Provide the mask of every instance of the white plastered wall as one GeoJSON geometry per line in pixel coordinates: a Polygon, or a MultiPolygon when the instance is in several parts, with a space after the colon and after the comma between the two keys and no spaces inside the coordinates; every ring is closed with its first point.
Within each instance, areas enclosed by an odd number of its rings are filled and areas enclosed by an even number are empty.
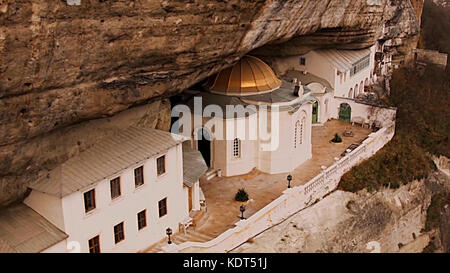
{"type": "MultiPolygon", "coordinates": [[[[312,157],[311,148],[311,125],[312,121],[311,117],[312,109],[312,105],[308,103],[303,105],[294,113],[290,113],[287,111],[281,111],[279,118],[279,142],[276,150],[268,150],[263,147],[267,143],[259,142],[258,157],[258,169],[264,172],[272,174],[290,172],[301,164],[312,157]],[[302,144],[298,144],[296,149],[294,146],[294,142],[295,124],[297,120],[301,121],[302,117],[305,117],[305,125],[303,135],[304,133],[302,144]]],[[[259,115],[264,115],[267,113],[260,111],[259,115]]]]}
{"type": "Polygon", "coordinates": [[[84,208],[83,193],[95,187],[90,187],[71,194],[62,199],[62,206],[64,217],[65,232],[69,235],[68,242],[75,241],[80,243],[81,252],[88,252],[88,239],[100,234],[100,246],[102,252],[134,252],[142,250],[165,237],[166,228],[170,227],[174,232],[178,231],[178,223],[188,216],[187,208],[186,195],[183,189],[182,162],[182,148],[180,144],[168,150],[166,154],[166,173],[157,178],[156,173],[156,157],[148,159],[144,165],[144,185],[135,189],[134,180],[134,168],[141,166],[141,163],[126,170],[119,174],[104,180],[95,185],[96,209],[86,214],[84,208]],[[121,175],[121,196],[111,201],[109,180],[121,175]],[[120,222],[124,222],[125,240],[115,245],[113,227],[120,222]],[[137,224],[137,213],[146,209],[147,226],[138,231],[137,224]],[[167,208],[168,214],[160,218],[158,214],[158,201],[167,197],[167,208]]]}
{"type": "Polygon", "coordinates": [[[72,252],[77,253],[78,251],[77,246],[74,246],[70,248],[68,248],[67,244],[67,240],[65,239],[50,247],[40,252],[43,253],[61,253],[72,252]]]}
{"type": "Polygon", "coordinates": [[[32,190],[30,194],[23,202],[25,204],[41,215],[58,228],[64,231],[65,229],[64,222],[64,218],[62,206],[62,200],[58,197],[53,196],[34,190],[32,190]]]}
{"type": "Polygon", "coordinates": [[[352,121],[355,117],[361,117],[364,121],[369,122],[377,121],[380,122],[381,126],[386,126],[394,121],[395,121],[396,111],[394,108],[384,107],[386,108],[373,106],[367,104],[359,103],[352,99],[344,98],[334,98],[333,103],[331,114],[332,118],[339,119],[339,108],[341,103],[346,103],[350,105],[351,109],[351,117],[352,121]]]}
{"type": "Polygon", "coordinates": [[[334,96],[341,97],[348,97],[350,89],[353,88],[353,98],[355,95],[355,86],[358,85],[358,91],[356,94],[360,93],[361,82],[365,85],[367,79],[369,83],[371,79],[371,72],[373,72],[375,64],[375,55],[376,47],[375,45],[370,48],[370,61],[369,66],[350,77],[350,70],[347,70],[342,76],[342,83],[341,81],[341,77],[337,70],[329,60],[314,51],[311,51],[306,54],[302,55],[279,58],[274,59],[272,67],[278,75],[283,75],[289,70],[307,71],[307,72],[322,78],[328,81],[334,90],[334,96]],[[306,65],[300,65],[300,59],[303,56],[306,60],[306,65]]]}

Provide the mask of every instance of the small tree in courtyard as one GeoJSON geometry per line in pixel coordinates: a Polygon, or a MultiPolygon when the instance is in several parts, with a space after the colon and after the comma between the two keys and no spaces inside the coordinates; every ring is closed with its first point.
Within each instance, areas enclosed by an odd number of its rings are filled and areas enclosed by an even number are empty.
{"type": "Polygon", "coordinates": [[[334,137],[331,141],[334,143],[341,143],[342,141],[341,137],[337,134],[339,133],[336,133],[334,137]]]}
{"type": "Polygon", "coordinates": [[[249,200],[249,198],[248,194],[245,190],[244,188],[240,189],[239,189],[235,196],[235,200],[239,202],[245,202],[249,200]]]}

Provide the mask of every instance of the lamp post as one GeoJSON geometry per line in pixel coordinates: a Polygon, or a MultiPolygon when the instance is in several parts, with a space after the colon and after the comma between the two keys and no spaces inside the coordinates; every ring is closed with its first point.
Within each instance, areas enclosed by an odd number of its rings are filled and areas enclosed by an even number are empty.
{"type": "Polygon", "coordinates": [[[287,177],[288,183],[288,188],[291,188],[291,183],[290,185],[292,178],[293,177],[289,174],[287,177]]]}
{"type": "Polygon", "coordinates": [[[166,233],[168,237],[168,244],[172,244],[172,242],[170,238],[170,237],[172,234],[172,229],[171,228],[167,228],[166,231],[166,233]]]}
{"type": "Polygon", "coordinates": [[[240,208],[241,215],[240,219],[243,220],[245,219],[244,214],[245,210],[245,206],[243,205],[241,205],[240,208]]]}

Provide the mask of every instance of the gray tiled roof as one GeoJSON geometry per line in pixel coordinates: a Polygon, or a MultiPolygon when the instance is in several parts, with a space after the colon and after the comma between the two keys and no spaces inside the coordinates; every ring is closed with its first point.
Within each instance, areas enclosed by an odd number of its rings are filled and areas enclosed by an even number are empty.
{"type": "MultiPolygon", "coordinates": [[[[284,103],[293,101],[299,98],[297,97],[299,96],[294,95],[294,85],[283,80],[282,82],[282,86],[279,88],[269,93],[267,93],[252,95],[243,97],[244,100],[249,101],[253,101],[269,103],[284,103]]],[[[311,91],[310,90],[304,86],[304,93],[302,94],[306,94],[311,91]]]]}
{"type": "Polygon", "coordinates": [[[184,181],[183,179],[184,184],[188,187],[192,187],[208,169],[208,168],[201,153],[197,150],[191,149],[188,142],[187,142],[183,144],[183,175],[184,181]]]}
{"type": "Polygon", "coordinates": [[[0,252],[34,253],[43,251],[44,250],[67,238],[67,234],[60,230],[36,212],[24,204],[17,204],[0,210],[0,252]]]}
{"type": "Polygon", "coordinates": [[[322,78],[310,73],[306,73],[306,74],[300,71],[294,70],[288,70],[284,76],[286,79],[291,81],[292,79],[296,78],[300,81],[302,85],[308,85],[308,84],[316,82],[321,84],[327,88],[327,92],[331,92],[333,89],[330,83],[326,80],[322,78]]]}
{"type": "Polygon", "coordinates": [[[59,197],[63,197],[74,192],[81,190],[102,180],[119,173],[123,170],[161,153],[178,144],[188,139],[187,138],[159,130],[148,128],[134,127],[130,127],[112,136],[104,138],[97,144],[65,162],[52,171],[46,176],[35,182],[30,185],[31,189],[59,197]]]}
{"type": "MultiPolygon", "coordinates": [[[[237,96],[232,96],[224,95],[202,91],[192,91],[196,93],[187,103],[187,105],[191,110],[192,113],[194,113],[194,97],[201,97],[202,101],[202,105],[203,109],[200,109],[203,111],[206,106],[211,105],[215,105],[219,106],[222,110],[223,118],[234,118],[233,113],[227,113],[227,106],[234,106],[241,105],[245,108],[248,104],[244,102],[237,96]]],[[[248,110],[250,115],[257,113],[250,108],[242,109],[237,107],[235,112],[237,117],[245,117],[247,113],[246,110],[248,110]]]]}
{"type": "MultiPolygon", "coordinates": [[[[245,107],[254,103],[250,102],[279,103],[283,103],[290,102],[299,98],[293,94],[293,85],[283,79],[281,87],[270,92],[244,96],[230,96],[217,94],[204,91],[190,91],[194,93],[194,97],[202,97],[202,106],[205,107],[209,105],[218,105],[223,111],[224,118],[234,118],[233,113],[228,113],[227,115],[226,109],[228,105],[233,106],[241,105],[245,107]]],[[[248,110],[250,115],[256,113],[252,108],[236,108],[237,118],[246,116],[248,110]]],[[[194,107],[194,98],[192,98],[186,103],[193,113],[194,107]]],[[[304,85],[304,95],[308,94],[311,90],[304,85]]],[[[287,108],[283,106],[279,109],[287,108]]]]}
{"type": "Polygon", "coordinates": [[[370,49],[354,50],[349,50],[327,49],[322,50],[316,50],[315,52],[329,60],[338,71],[344,72],[352,68],[353,64],[354,64],[366,56],[370,54],[370,49]]]}

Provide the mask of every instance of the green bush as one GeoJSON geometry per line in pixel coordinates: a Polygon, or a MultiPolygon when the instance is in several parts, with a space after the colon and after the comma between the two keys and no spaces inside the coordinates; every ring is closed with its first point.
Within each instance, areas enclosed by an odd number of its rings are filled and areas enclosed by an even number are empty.
{"type": "Polygon", "coordinates": [[[432,171],[436,170],[436,166],[429,155],[441,155],[450,156],[450,121],[450,77],[449,68],[445,71],[432,66],[428,65],[423,75],[419,75],[414,69],[406,68],[401,68],[394,71],[391,83],[391,94],[383,100],[386,104],[397,107],[396,124],[396,133],[392,140],[373,156],[354,168],[343,176],[338,187],[343,190],[354,192],[364,189],[371,191],[384,187],[396,188],[411,181],[427,178],[432,171]]]}
{"type": "Polygon", "coordinates": [[[343,175],[339,184],[339,188],[346,191],[355,192],[364,189],[371,191],[377,190],[383,187],[397,188],[401,185],[409,182],[415,179],[421,179],[426,177],[428,173],[434,169],[434,164],[429,156],[425,153],[423,149],[415,144],[407,141],[405,137],[400,134],[393,137],[391,142],[384,147],[373,156],[359,165],[354,167],[347,173],[343,175]]]}
{"type": "Polygon", "coordinates": [[[242,188],[243,189],[239,189],[235,196],[235,200],[241,202],[245,202],[249,200],[249,197],[246,191],[242,188]]]}

